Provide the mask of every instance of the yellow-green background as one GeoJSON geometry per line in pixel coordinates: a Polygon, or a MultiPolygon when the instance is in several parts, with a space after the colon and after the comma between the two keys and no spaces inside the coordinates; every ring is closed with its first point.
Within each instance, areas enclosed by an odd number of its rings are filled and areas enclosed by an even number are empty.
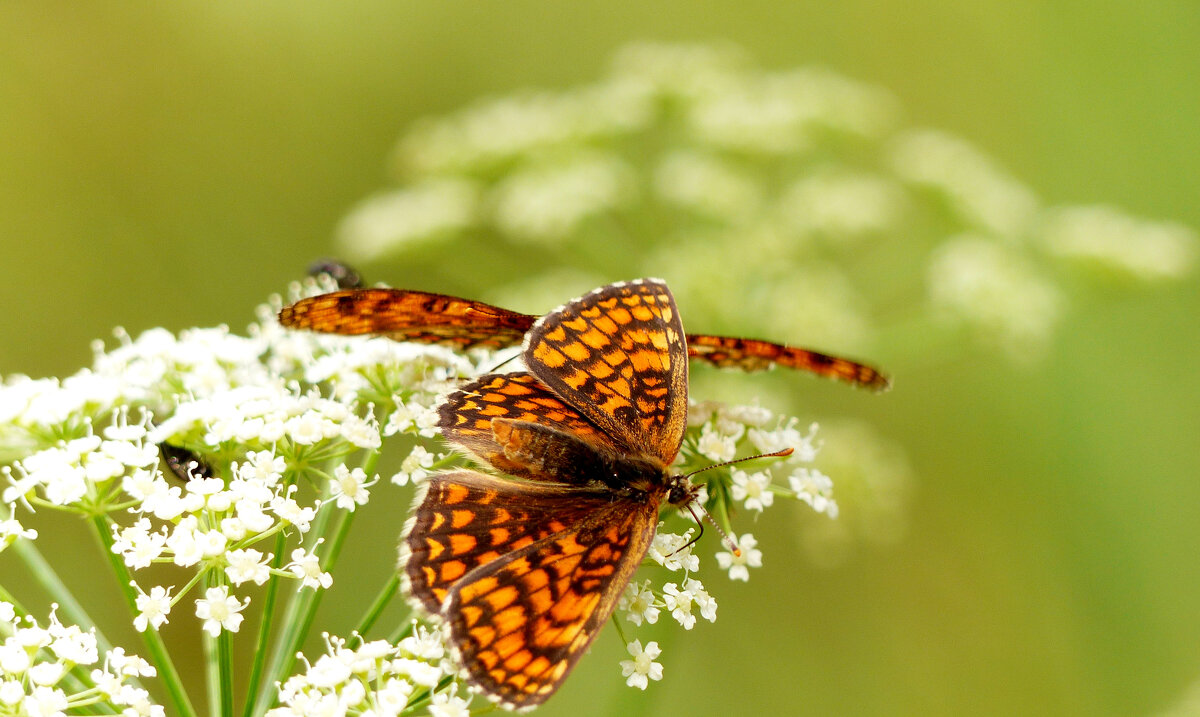
{"type": "MultiPolygon", "coordinates": [[[[1200,225],[1200,3],[1038,2],[987,1],[655,3],[569,2],[8,2],[0,12],[0,374],[65,375],[90,362],[89,342],[121,324],[130,330],[249,323],[251,307],[331,250],[331,228],[352,203],[383,185],[389,147],[410,119],[525,86],[563,87],[596,77],[615,48],[631,40],[733,40],[768,68],[817,63],[895,91],[913,123],[954,131],[976,142],[1051,203],[1111,202],[1135,213],[1200,225]]],[[[790,511],[774,509],[753,526],[767,557],[748,585],[726,583],[707,565],[709,587],[721,603],[718,623],[667,632],[666,678],[642,695],[619,685],[619,640],[607,633],[544,714],[728,715],[733,714],[1151,714],[1169,707],[1200,674],[1200,379],[1200,285],[1195,279],[1151,291],[1113,290],[1067,321],[1045,363],[1025,372],[987,357],[910,370],[873,355],[897,375],[897,390],[880,398],[800,377],[798,394],[814,412],[866,417],[905,446],[920,476],[907,539],[891,550],[865,550],[834,571],[806,565],[789,536],[790,511]]],[[[389,563],[400,507],[372,512],[348,547],[367,584],[389,563]]],[[[73,556],[72,582],[96,602],[117,600],[92,546],[49,534],[42,544],[73,556]]],[[[429,286],[393,265],[368,271],[370,280],[471,294],[472,286],[429,286]]],[[[348,573],[329,595],[323,613],[337,626],[336,607],[365,599],[348,573]]],[[[504,280],[536,269],[515,264],[495,268],[504,280]]],[[[746,397],[779,381],[745,379],[746,397]]]]}

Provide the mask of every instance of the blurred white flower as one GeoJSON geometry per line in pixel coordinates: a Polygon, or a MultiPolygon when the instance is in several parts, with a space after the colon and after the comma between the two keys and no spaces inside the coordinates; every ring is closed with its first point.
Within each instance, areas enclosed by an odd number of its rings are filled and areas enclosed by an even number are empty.
{"type": "Polygon", "coordinates": [[[627,685],[645,690],[650,680],[661,681],[663,673],[663,666],[659,663],[653,661],[662,654],[657,642],[650,642],[643,648],[640,640],[635,640],[627,645],[627,650],[633,659],[621,661],[620,665],[623,676],[627,678],[627,685]]]}
{"type": "Polygon", "coordinates": [[[469,227],[475,222],[478,211],[478,188],[471,182],[458,179],[436,179],[419,184],[377,195],[362,202],[345,217],[337,228],[336,239],[339,250],[355,260],[375,260],[399,248],[450,236],[469,227]]]}
{"type": "Polygon", "coordinates": [[[913,130],[896,137],[890,148],[891,167],[899,177],[911,183],[937,191],[948,201],[950,206],[969,227],[1000,237],[1014,239],[1023,237],[1032,226],[1040,204],[1033,192],[1008,175],[989,158],[964,140],[936,130],[913,130]]]}
{"type": "Polygon", "coordinates": [[[1079,206],[1053,209],[1047,214],[1040,229],[1040,239],[1052,253],[1074,261],[1091,263],[1124,273],[1143,281],[1184,278],[1193,269],[1197,252],[1197,234],[1192,230],[1177,223],[1151,221],[1134,217],[1112,207],[1100,206],[1079,206]]]}
{"type": "Polygon", "coordinates": [[[967,235],[948,240],[932,254],[927,271],[929,299],[933,308],[947,318],[967,324],[988,344],[1004,349],[1015,359],[1026,359],[1044,349],[1061,315],[1065,301],[1058,289],[1027,260],[1012,248],[982,237],[967,235]]]}
{"type": "Polygon", "coordinates": [[[577,229],[579,224],[591,217],[617,208],[633,194],[634,173],[622,160],[614,156],[584,154],[569,161],[533,167],[511,175],[498,184],[491,199],[497,227],[515,240],[543,244],[554,244],[577,229]]]}

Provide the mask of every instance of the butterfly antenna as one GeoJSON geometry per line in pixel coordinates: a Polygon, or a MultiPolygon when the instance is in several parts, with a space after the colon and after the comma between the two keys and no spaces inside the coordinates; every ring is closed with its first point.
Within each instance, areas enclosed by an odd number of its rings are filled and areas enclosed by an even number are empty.
{"type": "Polygon", "coordinates": [[[757,454],[720,463],[710,465],[687,474],[683,477],[689,478],[694,475],[713,469],[735,464],[760,458],[773,457],[785,457],[791,455],[795,450],[790,447],[774,452],[757,454]]]}
{"type": "Polygon", "coordinates": [[[495,373],[499,369],[505,365],[513,361],[519,357],[519,354],[514,354],[500,363],[488,370],[488,373],[495,373]]]}
{"type": "MultiPolygon", "coordinates": [[[[715,520],[707,510],[702,506],[695,506],[695,500],[686,504],[687,509],[700,528],[698,535],[679,550],[684,550],[699,540],[703,534],[704,528],[703,522],[694,510],[698,507],[703,516],[720,535],[735,557],[741,557],[741,550],[737,544],[715,520]]],[[[771,457],[786,457],[793,453],[794,449],[790,447],[779,451],[754,455],[711,465],[697,470],[685,475],[684,478],[688,478],[699,473],[713,469],[760,458],[771,457]]]]}

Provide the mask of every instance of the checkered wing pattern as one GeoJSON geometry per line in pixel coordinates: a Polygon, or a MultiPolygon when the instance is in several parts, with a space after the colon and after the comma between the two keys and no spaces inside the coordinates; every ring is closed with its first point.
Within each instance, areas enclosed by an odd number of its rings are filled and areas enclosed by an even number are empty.
{"type": "Polygon", "coordinates": [[[645,555],[655,531],[662,494],[647,494],[644,501],[616,497],[608,490],[511,481],[467,470],[432,476],[403,543],[402,568],[409,592],[427,611],[441,616],[448,625],[452,645],[471,682],[507,707],[522,708],[538,705],[557,690],[613,611],[622,590],[645,555]]]}
{"type": "MultiPolygon", "coordinates": [[[[480,302],[424,292],[394,289],[359,289],[337,292],[301,300],[281,310],[279,319],[284,326],[331,333],[384,335],[396,340],[424,343],[440,343],[465,348],[478,346],[500,348],[520,344],[526,331],[536,323],[537,317],[510,311],[480,302]]],[[[752,371],[782,366],[860,385],[873,390],[886,390],[889,386],[888,379],[871,366],[806,349],[758,340],[690,333],[686,338],[688,357],[720,367],[752,371]]]]}
{"type": "Polygon", "coordinates": [[[573,408],[565,403],[529,373],[516,372],[505,374],[489,374],[481,377],[450,394],[439,407],[439,427],[446,439],[466,449],[481,461],[488,463],[501,472],[525,478],[562,483],[585,483],[592,477],[590,470],[596,461],[598,450],[612,455],[620,450],[616,444],[573,408]]]}
{"type": "Polygon", "coordinates": [[[557,309],[539,320],[525,337],[524,360],[531,373],[628,452],[656,457],[663,465],[670,465],[678,452],[686,426],[688,369],[685,337],[675,302],[664,282],[656,279],[643,279],[604,286],[557,309]]]}
{"type": "Polygon", "coordinates": [[[285,327],[351,335],[376,334],[400,341],[449,344],[463,349],[476,347],[499,348],[519,344],[536,318],[479,302],[426,292],[378,288],[339,291],[301,300],[281,310],[279,320],[285,327]]]}
{"type": "Polygon", "coordinates": [[[733,368],[749,371],[762,370],[777,366],[807,371],[819,375],[852,383],[877,391],[886,390],[890,384],[886,376],[870,366],[847,359],[828,355],[814,351],[759,340],[695,334],[687,336],[689,356],[723,368],[733,368]]]}

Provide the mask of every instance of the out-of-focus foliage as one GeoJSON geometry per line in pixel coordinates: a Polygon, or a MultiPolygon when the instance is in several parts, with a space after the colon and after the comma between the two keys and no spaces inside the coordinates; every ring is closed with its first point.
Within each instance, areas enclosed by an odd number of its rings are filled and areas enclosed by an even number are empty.
{"type": "MultiPolygon", "coordinates": [[[[753,532],[771,550],[746,589],[723,596],[721,621],[664,650],[666,679],[633,696],[610,668],[627,654],[606,635],[543,714],[958,714],[1143,714],[1187,707],[1188,686],[1200,676],[1200,485],[1196,484],[1200,385],[1186,365],[1200,344],[1200,297],[1179,227],[1199,227],[1200,85],[1199,9],[1187,4],[968,4],[948,2],[741,3],[718,7],[520,1],[500,4],[185,3],[115,6],[14,1],[0,6],[0,244],[6,269],[0,374],[68,375],[90,361],[89,342],[124,324],[134,336],[146,328],[249,324],[252,307],[324,254],[371,198],[405,188],[426,218],[447,196],[474,211],[442,214],[446,236],[361,265],[369,280],[487,299],[534,314],[608,280],[664,274],[676,291],[688,330],[754,334],[872,359],[896,376],[896,390],[877,397],[783,373],[749,377],[696,369],[692,395],[744,402],[752,397],[821,419],[825,464],[842,511],[831,535],[813,521],[760,521],[753,532]],[[729,98],[692,123],[681,113],[626,114],[638,94],[619,95],[582,124],[617,123],[621,133],[568,138],[503,167],[437,170],[412,158],[438,149],[432,128],[524,97],[548,111],[597,98],[585,90],[654,68],[611,64],[617,49],[647,38],[719,47],[716,60],[759,82],[758,112],[731,114],[729,98]],[[799,67],[886,99],[852,131],[779,139],[787,114],[762,107],[767,80],[799,67]],[[831,566],[813,562],[813,545],[838,546],[840,558],[831,566]],[[733,120],[760,122],[732,142],[719,139],[733,120]]],[[[391,537],[347,545],[370,585],[391,569],[391,537]]],[[[86,538],[41,526],[42,539],[74,549],[86,538]]],[[[105,587],[86,561],[73,579],[105,587]]],[[[363,532],[390,537],[400,528],[384,521],[363,532]]]]}

